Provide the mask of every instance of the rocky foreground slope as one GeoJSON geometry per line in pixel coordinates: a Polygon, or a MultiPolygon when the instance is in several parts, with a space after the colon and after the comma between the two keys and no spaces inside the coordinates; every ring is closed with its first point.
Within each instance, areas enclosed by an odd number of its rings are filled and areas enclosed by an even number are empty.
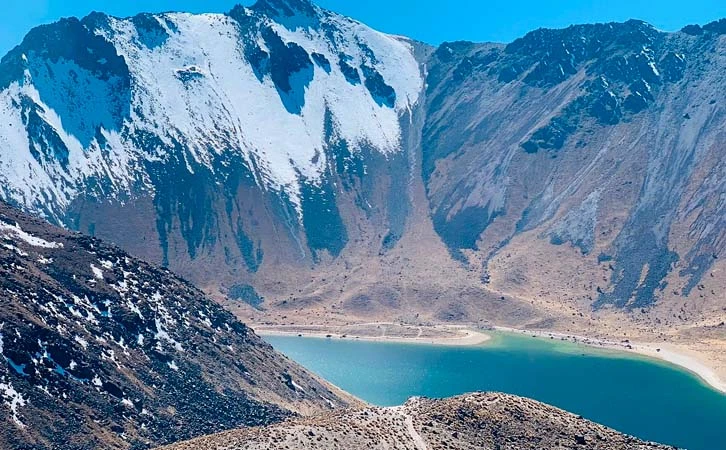
{"type": "Polygon", "coordinates": [[[195,450],[336,449],[344,450],[365,449],[400,449],[423,450],[431,449],[532,450],[550,449],[567,450],[632,450],[667,449],[671,447],[641,441],[571,414],[535,401],[498,393],[478,393],[444,400],[413,398],[403,406],[388,408],[371,408],[334,413],[322,417],[291,421],[266,427],[232,431],[169,446],[163,450],[195,450]]]}
{"type": "Polygon", "coordinates": [[[0,449],[52,449],[143,448],[241,426],[264,425],[280,421],[298,413],[318,412],[349,404],[338,393],[278,353],[245,326],[194,287],[168,272],[133,258],[122,251],[89,237],[64,231],[27,216],[0,201],[0,449]]]}

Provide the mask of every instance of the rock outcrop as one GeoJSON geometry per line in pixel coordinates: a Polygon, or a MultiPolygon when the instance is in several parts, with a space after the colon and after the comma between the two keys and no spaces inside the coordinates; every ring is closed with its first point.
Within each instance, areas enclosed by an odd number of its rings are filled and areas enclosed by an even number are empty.
{"type": "Polygon", "coordinates": [[[498,393],[477,393],[443,400],[412,398],[404,406],[389,408],[371,408],[334,413],[323,417],[291,421],[262,428],[256,428],[227,432],[165,447],[164,450],[232,450],[323,449],[327,450],[402,449],[424,450],[433,449],[530,450],[552,449],[567,450],[662,450],[674,448],[651,443],[647,443],[563,411],[535,401],[498,393]]]}

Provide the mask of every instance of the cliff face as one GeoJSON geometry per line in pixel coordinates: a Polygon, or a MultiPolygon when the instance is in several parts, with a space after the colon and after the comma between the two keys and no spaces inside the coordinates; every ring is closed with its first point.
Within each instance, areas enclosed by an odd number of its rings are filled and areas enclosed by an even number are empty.
{"type": "Polygon", "coordinates": [[[484,321],[521,326],[544,326],[613,309],[645,318],[655,327],[717,324],[724,320],[723,300],[724,202],[724,20],[667,34],[639,21],[575,26],[562,30],[537,30],[508,45],[450,42],[436,49],[399,37],[389,36],[301,0],[268,0],[221,15],[161,14],[119,19],[98,13],[37,28],[0,62],[0,197],[64,226],[113,241],[134,255],[169,267],[249,318],[285,323],[295,314],[335,321],[397,317],[406,320],[484,321]]]}
{"type": "Polygon", "coordinates": [[[116,248],[82,235],[69,233],[27,216],[0,202],[0,408],[0,445],[3,449],[50,448],[57,449],[144,448],[239,426],[271,424],[299,413],[317,412],[349,404],[307,372],[278,353],[235,318],[195,288],[168,272],[133,258],[116,248]]]}
{"type": "Polygon", "coordinates": [[[432,448],[527,450],[548,448],[594,450],[640,450],[673,448],[651,443],[646,443],[552,407],[530,400],[508,395],[492,393],[478,393],[442,400],[414,398],[399,408],[372,408],[342,412],[319,418],[294,421],[262,428],[232,431],[166,447],[169,450],[201,450],[218,448],[222,445],[229,450],[280,449],[288,448],[305,449],[341,449],[403,448],[421,450],[432,448]]]}
{"type": "MultiPolygon", "coordinates": [[[[549,277],[533,266],[544,266],[558,251],[557,246],[569,246],[568,256],[593,274],[589,288],[594,307],[645,308],[674,292],[687,298],[725,251],[724,160],[725,139],[724,128],[724,47],[723,22],[708,25],[698,32],[663,33],[640,21],[617,24],[582,25],[560,30],[537,30],[508,45],[446,44],[436,51],[428,79],[428,117],[423,134],[423,169],[435,227],[454,255],[480,260],[486,277],[503,287],[508,282],[502,255],[511,252],[522,258],[525,247],[543,249],[520,269],[524,285],[546,282],[549,277]]],[[[567,282],[554,276],[549,282],[567,282]]]]}

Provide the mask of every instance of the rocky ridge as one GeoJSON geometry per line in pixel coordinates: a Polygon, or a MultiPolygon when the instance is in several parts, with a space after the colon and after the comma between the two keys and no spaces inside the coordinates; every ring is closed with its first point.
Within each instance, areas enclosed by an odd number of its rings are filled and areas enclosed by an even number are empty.
{"type": "Polygon", "coordinates": [[[323,411],[357,402],[336,391],[272,349],[252,331],[187,282],[93,238],[55,228],[41,220],[30,218],[0,201],[0,412],[0,446],[4,449],[51,449],[146,448],[240,426],[265,425],[300,414],[323,411]]]}
{"type": "Polygon", "coordinates": [[[389,448],[419,450],[437,449],[532,450],[547,449],[570,450],[628,450],[667,449],[671,447],[640,441],[561,410],[530,400],[498,393],[476,393],[443,400],[412,398],[404,406],[389,408],[371,408],[334,413],[327,416],[286,422],[267,427],[232,431],[169,446],[164,450],[252,450],[293,448],[298,449],[384,449],[389,448]]]}

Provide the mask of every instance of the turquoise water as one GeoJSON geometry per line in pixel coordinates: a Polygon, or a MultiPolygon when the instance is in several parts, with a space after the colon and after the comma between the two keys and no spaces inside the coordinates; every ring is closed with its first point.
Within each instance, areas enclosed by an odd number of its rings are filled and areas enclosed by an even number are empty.
{"type": "Polygon", "coordinates": [[[265,337],[276,349],[345,390],[371,403],[382,406],[399,405],[411,396],[445,397],[473,391],[490,390],[515,394],[532,398],[557,406],[640,438],[695,450],[726,450],[726,396],[708,387],[692,374],[667,364],[626,354],[596,350],[569,343],[511,335],[497,334],[494,339],[480,346],[462,347],[391,343],[314,338],[270,336],[265,337]]]}

